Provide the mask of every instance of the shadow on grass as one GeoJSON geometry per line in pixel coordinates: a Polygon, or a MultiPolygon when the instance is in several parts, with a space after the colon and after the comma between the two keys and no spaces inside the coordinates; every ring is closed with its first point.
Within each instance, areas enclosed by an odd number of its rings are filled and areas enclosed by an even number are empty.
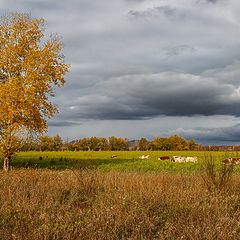
{"type": "MultiPolygon", "coordinates": [[[[132,163],[138,160],[136,159],[83,159],[76,159],[63,157],[57,158],[24,158],[14,157],[11,162],[11,166],[14,168],[45,168],[49,169],[62,170],[71,168],[78,169],[97,169],[105,165],[110,167],[108,168],[112,168],[109,166],[123,165],[121,164],[132,163]]],[[[1,159],[1,164],[3,164],[1,159]]]]}

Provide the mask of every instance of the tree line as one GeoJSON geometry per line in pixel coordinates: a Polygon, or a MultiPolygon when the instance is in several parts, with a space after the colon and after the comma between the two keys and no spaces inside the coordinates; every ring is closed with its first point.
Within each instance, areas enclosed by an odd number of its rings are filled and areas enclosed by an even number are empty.
{"type": "Polygon", "coordinates": [[[196,143],[194,139],[186,140],[182,136],[175,135],[168,137],[159,137],[149,141],[145,138],[130,141],[126,138],[121,138],[113,136],[107,138],[101,137],[97,137],[83,138],[71,141],[64,140],[58,135],[53,136],[41,136],[37,138],[29,138],[25,139],[22,143],[21,151],[62,151],[66,150],[71,151],[126,151],[130,150],[135,151],[144,151],[169,150],[176,151],[199,150],[203,150],[203,146],[196,143]]]}

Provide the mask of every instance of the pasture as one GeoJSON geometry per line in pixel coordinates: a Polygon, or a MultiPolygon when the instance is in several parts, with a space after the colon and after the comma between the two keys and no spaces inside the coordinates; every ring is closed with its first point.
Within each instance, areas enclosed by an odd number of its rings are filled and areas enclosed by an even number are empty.
{"type": "MultiPolygon", "coordinates": [[[[215,159],[217,164],[220,164],[222,160],[228,157],[238,157],[238,152],[223,152],[183,151],[179,152],[175,151],[146,151],[148,152],[140,151],[120,151],[116,152],[102,151],[101,152],[85,151],[74,152],[68,151],[62,151],[60,152],[20,152],[13,158],[12,163],[13,168],[46,168],[59,170],[70,169],[95,169],[107,171],[114,170],[136,172],[161,171],[182,172],[200,172],[202,163],[206,157],[212,156],[215,159]],[[166,156],[166,155],[171,157],[176,155],[179,156],[195,156],[199,159],[197,163],[176,163],[166,160],[157,160],[161,156],[166,156]],[[143,155],[150,155],[149,159],[140,159],[138,158],[143,155]],[[116,155],[118,158],[111,158],[112,155],[116,155]]],[[[235,171],[240,172],[240,167],[236,165],[235,171]]]]}

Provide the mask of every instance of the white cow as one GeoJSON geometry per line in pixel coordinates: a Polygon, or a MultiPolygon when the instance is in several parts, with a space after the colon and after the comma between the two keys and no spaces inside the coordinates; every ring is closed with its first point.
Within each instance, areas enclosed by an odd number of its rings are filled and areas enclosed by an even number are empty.
{"type": "Polygon", "coordinates": [[[191,162],[196,163],[197,161],[197,157],[186,157],[186,162],[191,162]]]}
{"type": "Polygon", "coordinates": [[[177,156],[173,156],[172,161],[175,162],[183,163],[186,162],[191,162],[196,163],[197,161],[197,157],[187,157],[177,156]]]}
{"type": "Polygon", "coordinates": [[[173,156],[172,159],[173,162],[185,162],[186,158],[185,157],[177,156],[173,156]]]}
{"type": "Polygon", "coordinates": [[[149,155],[142,155],[138,157],[141,159],[147,159],[151,156],[149,155]]]}

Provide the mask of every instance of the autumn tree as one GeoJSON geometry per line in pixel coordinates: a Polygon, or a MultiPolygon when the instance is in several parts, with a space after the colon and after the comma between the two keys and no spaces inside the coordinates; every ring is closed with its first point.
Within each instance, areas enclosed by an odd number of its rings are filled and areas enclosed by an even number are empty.
{"type": "Polygon", "coordinates": [[[109,150],[112,151],[125,151],[129,150],[128,140],[124,138],[118,138],[114,136],[110,137],[109,136],[108,142],[109,140],[109,150]]]}
{"type": "Polygon", "coordinates": [[[172,149],[171,148],[171,143],[170,143],[168,138],[155,138],[151,143],[151,149],[154,150],[163,150],[165,151],[170,150],[174,150],[172,149]]]}
{"type": "Polygon", "coordinates": [[[108,142],[106,138],[98,138],[97,149],[99,151],[107,151],[109,148],[108,142]]]}
{"type": "Polygon", "coordinates": [[[60,87],[64,85],[64,76],[70,66],[64,63],[64,56],[61,52],[62,48],[62,44],[60,39],[54,36],[48,38],[47,40],[43,41],[44,35],[44,19],[31,18],[29,14],[20,14],[16,13],[5,16],[0,19],[0,151],[4,158],[4,169],[8,171],[11,158],[18,149],[22,134],[32,133],[33,134],[41,134],[45,132],[47,128],[47,119],[53,117],[57,111],[56,107],[52,104],[49,98],[54,96],[54,92],[55,86],[60,87]]]}
{"type": "Polygon", "coordinates": [[[187,147],[187,143],[185,139],[177,135],[172,135],[174,136],[170,136],[168,139],[171,147],[170,150],[174,150],[179,151],[188,150],[187,147]]]}
{"type": "Polygon", "coordinates": [[[29,136],[25,138],[22,141],[22,142],[21,146],[20,151],[26,151],[24,152],[31,151],[39,151],[40,149],[39,143],[39,139],[35,138],[31,136],[29,136]]]}
{"type": "Polygon", "coordinates": [[[41,136],[39,139],[39,147],[41,151],[53,151],[54,149],[54,145],[52,137],[48,136],[41,136]]]}
{"type": "Polygon", "coordinates": [[[89,151],[91,148],[91,143],[89,138],[84,138],[80,140],[79,139],[78,144],[79,150],[85,151],[89,151]]]}
{"type": "Polygon", "coordinates": [[[141,138],[138,143],[138,150],[143,151],[145,151],[149,149],[149,143],[146,138],[141,138]]]}
{"type": "Polygon", "coordinates": [[[63,141],[61,137],[57,134],[58,135],[56,135],[52,137],[53,143],[53,147],[54,151],[59,151],[63,149],[63,141]]]}
{"type": "Polygon", "coordinates": [[[188,148],[187,150],[196,150],[194,149],[198,146],[197,145],[194,139],[191,139],[187,142],[188,148]]]}

